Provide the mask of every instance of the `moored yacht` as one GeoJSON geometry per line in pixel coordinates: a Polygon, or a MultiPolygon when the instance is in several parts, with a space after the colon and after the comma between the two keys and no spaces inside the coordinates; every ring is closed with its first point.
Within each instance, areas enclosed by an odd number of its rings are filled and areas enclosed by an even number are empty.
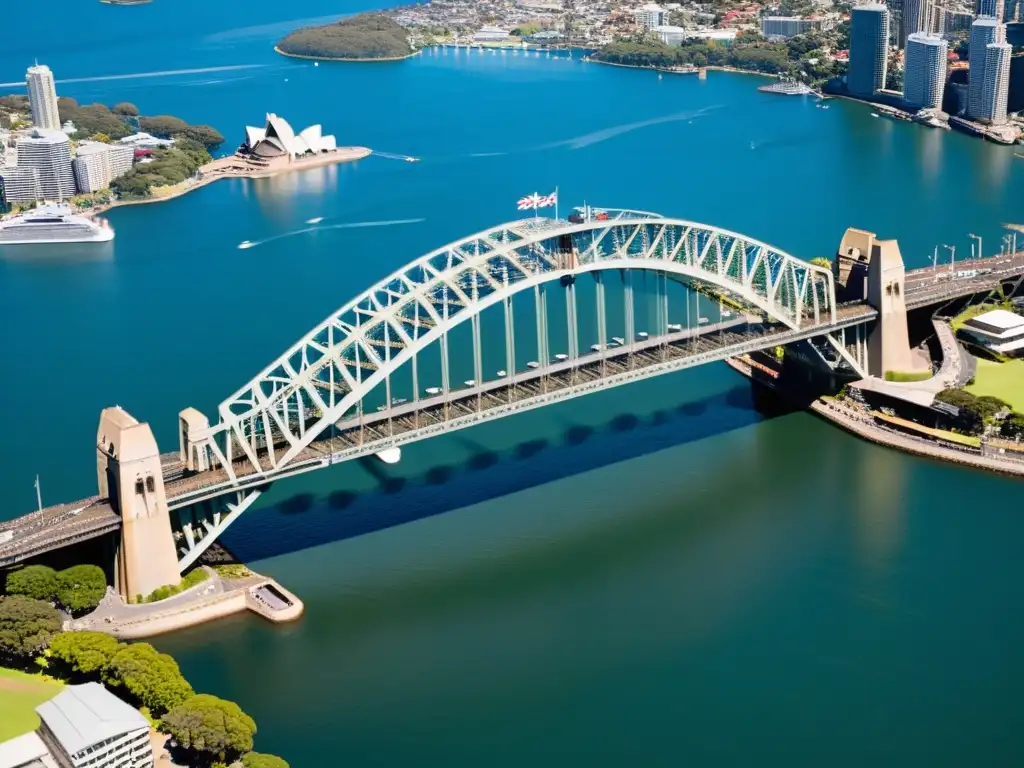
{"type": "Polygon", "coordinates": [[[113,240],[114,232],[105,219],[92,219],[73,214],[69,207],[61,205],[53,205],[39,208],[0,222],[0,245],[62,243],[105,242],[113,240]]]}

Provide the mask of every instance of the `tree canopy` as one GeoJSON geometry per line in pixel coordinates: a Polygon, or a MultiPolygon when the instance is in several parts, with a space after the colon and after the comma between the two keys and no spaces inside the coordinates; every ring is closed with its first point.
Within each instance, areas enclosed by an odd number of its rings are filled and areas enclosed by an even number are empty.
{"type": "Polygon", "coordinates": [[[0,598],[0,656],[23,662],[44,651],[55,634],[60,631],[62,624],[62,617],[54,607],[45,602],[18,595],[0,598]]]}
{"type": "Polygon", "coordinates": [[[76,631],[74,632],[64,632],[55,636],[49,644],[49,654],[76,674],[95,679],[122,647],[117,639],[104,633],[92,631],[76,631]]]}
{"type": "Polygon", "coordinates": [[[162,719],[160,729],[172,736],[180,745],[205,757],[207,762],[214,757],[220,762],[230,762],[252,749],[256,726],[252,718],[245,714],[237,704],[208,694],[199,694],[191,697],[174,707],[162,719]]]}
{"type": "Polygon", "coordinates": [[[111,110],[114,113],[119,115],[132,117],[140,114],[137,106],[129,102],[121,102],[114,105],[111,110]]]}
{"type": "Polygon", "coordinates": [[[241,763],[244,768],[289,768],[289,764],[283,759],[275,755],[255,752],[248,752],[242,756],[241,763]]]}
{"type": "Polygon", "coordinates": [[[30,565],[9,573],[6,580],[6,592],[11,595],[19,595],[42,601],[51,602],[55,599],[57,588],[57,574],[52,568],[41,565],[30,565]]]}
{"type": "Polygon", "coordinates": [[[120,648],[103,671],[103,681],[112,687],[121,687],[142,706],[147,706],[156,717],[180,704],[193,694],[192,688],[182,675],[176,662],[171,656],[159,652],[149,643],[137,643],[120,648]]]}
{"type": "Polygon", "coordinates": [[[210,161],[210,156],[200,143],[184,138],[176,140],[176,145],[171,148],[154,150],[151,163],[137,164],[125,174],[113,181],[110,188],[120,197],[127,199],[138,199],[150,196],[152,187],[178,184],[193,176],[202,164],[210,161]]]}
{"type": "Polygon", "coordinates": [[[57,585],[56,596],[59,603],[73,615],[78,615],[94,610],[105,594],[107,585],[103,570],[99,566],[88,564],[80,564],[68,568],[57,573],[57,585]]]}
{"type": "Polygon", "coordinates": [[[88,137],[98,134],[103,134],[115,140],[129,135],[134,131],[120,115],[114,113],[103,104],[79,105],[74,99],[62,97],[58,99],[58,112],[61,123],[70,120],[74,123],[78,137],[88,137]]]}
{"type": "Polygon", "coordinates": [[[407,31],[391,18],[378,14],[362,14],[337,22],[321,26],[302,28],[291,33],[278,42],[277,47],[283,53],[330,59],[371,59],[394,58],[410,55],[413,50],[409,43],[407,31]]]}

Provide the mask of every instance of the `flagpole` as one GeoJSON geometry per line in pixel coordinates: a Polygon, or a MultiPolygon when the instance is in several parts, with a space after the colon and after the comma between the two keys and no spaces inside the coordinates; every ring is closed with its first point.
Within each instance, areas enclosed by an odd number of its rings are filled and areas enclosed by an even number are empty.
{"type": "Polygon", "coordinates": [[[39,476],[37,473],[35,481],[35,487],[37,494],[37,501],[38,509],[41,513],[42,510],[41,495],[40,483],[39,480],[39,476]]]}
{"type": "Polygon", "coordinates": [[[556,184],[555,193],[556,221],[559,219],[559,212],[558,191],[558,187],[556,184]]]}

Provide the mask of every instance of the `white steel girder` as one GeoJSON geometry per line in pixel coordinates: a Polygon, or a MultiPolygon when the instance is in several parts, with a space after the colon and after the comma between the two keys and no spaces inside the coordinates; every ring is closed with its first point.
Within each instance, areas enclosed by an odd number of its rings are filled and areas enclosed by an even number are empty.
{"type": "Polygon", "coordinates": [[[282,469],[320,434],[346,414],[360,409],[363,397],[409,361],[456,326],[524,290],[569,275],[608,269],[640,269],[671,273],[714,285],[735,295],[790,328],[835,321],[835,294],[832,272],[796,258],[762,242],[719,228],[640,211],[610,210],[608,219],[576,223],[540,218],[522,220],[498,226],[444,246],[403,267],[340,308],[219,406],[217,423],[206,434],[192,436],[206,446],[210,459],[224,467],[233,480],[232,460],[246,458],[259,473],[282,469]],[[263,465],[257,455],[265,447],[263,465]]]}

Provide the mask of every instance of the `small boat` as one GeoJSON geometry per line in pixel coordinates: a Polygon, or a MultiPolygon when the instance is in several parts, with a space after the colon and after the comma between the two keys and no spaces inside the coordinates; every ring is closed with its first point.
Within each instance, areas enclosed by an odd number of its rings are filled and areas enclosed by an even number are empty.
{"type": "Polygon", "coordinates": [[[317,61],[314,62],[314,67],[318,67],[319,66],[319,62],[317,61]]]}
{"type": "Polygon", "coordinates": [[[705,317],[700,317],[699,320],[699,324],[705,324],[709,323],[709,318],[705,317]]]}
{"type": "Polygon", "coordinates": [[[602,348],[600,344],[594,344],[592,345],[591,345],[590,349],[595,352],[601,351],[602,348]]]}
{"type": "Polygon", "coordinates": [[[823,107],[821,108],[826,110],[830,108],[830,106],[828,105],[821,106],[823,107]]]}
{"type": "Polygon", "coordinates": [[[253,247],[257,243],[247,240],[245,240],[238,244],[237,249],[247,249],[253,247]]]}
{"type": "Polygon", "coordinates": [[[437,387],[429,387],[424,391],[429,395],[436,395],[441,393],[441,388],[437,387]]]}
{"type": "Polygon", "coordinates": [[[306,221],[307,224],[309,224],[313,225],[322,222],[324,217],[315,217],[307,220],[306,221]]]}
{"type": "Polygon", "coordinates": [[[554,356],[555,360],[560,362],[564,361],[568,359],[568,355],[563,353],[559,353],[554,356]]]}
{"type": "Polygon", "coordinates": [[[820,104],[816,104],[815,107],[820,109],[823,106],[820,104]]]}
{"type": "Polygon", "coordinates": [[[408,402],[408,399],[404,398],[393,398],[391,402],[392,406],[402,405],[408,402]]]}
{"type": "Polygon", "coordinates": [[[667,330],[675,332],[683,330],[681,324],[671,323],[667,325],[667,330]]]}
{"type": "Polygon", "coordinates": [[[612,341],[620,345],[624,344],[624,338],[620,337],[612,337],[612,341]]]}
{"type": "Polygon", "coordinates": [[[498,370],[496,374],[499,377],[503,377],[507,376],[507,371],[503,370],[498,370]]]}
{"type": "Polygon", "coordinates": [[[871,116],[871,117],[875,118],[879,118],[881,116],[877,113],[872,111],[871,116]]]}
{"type": "Polygon", "coordinates": [[[467,380],[463,382],[466,387],[474,387],[476,384],[475,380],[467,380]]]}
{"type": "Polygon", "coordinates": [[[658,79],[660,80],[664,77],[663,76],[660,72],[658,75],[658,79]]]}
{"type": "Polygon", "coordinates": [[[414,157],[410,156],[405,156],[404,161],[412,163],[419,162],[419,158],[414,157]]]}
{"type": "Polygon", "coordinates": [[[539,363],[535,361],[529,361],[527,364],[527,368],[534,369],[540,368],[539,367],[539,363]]]}
{"type": "Polygon", "coordinates": [[[726,318],[730,318],[733,314],[733,312],[729,310],[722,310],[721,315],[721,317],[726,318]]]}
{"type": "Polygon", "coordinates": [[[637,333],[637,338],[640,339],[646,339],[650,336],[647,332],[641,331],[637,333]]]}

